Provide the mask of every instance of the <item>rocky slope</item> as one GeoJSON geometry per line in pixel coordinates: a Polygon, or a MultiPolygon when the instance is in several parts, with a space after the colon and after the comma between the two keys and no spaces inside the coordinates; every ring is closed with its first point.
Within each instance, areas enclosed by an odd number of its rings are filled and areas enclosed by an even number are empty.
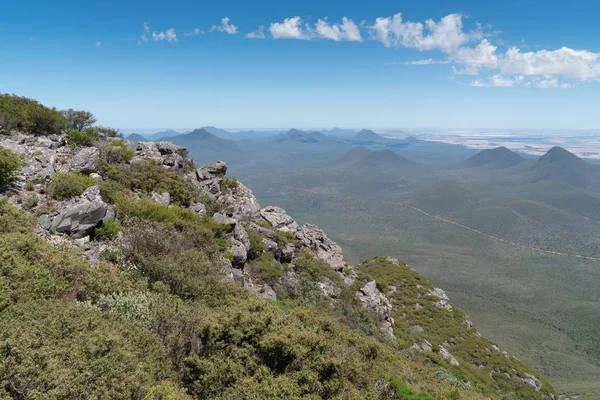
{"type": "Polygon", "coordinates": [[[168,142],[132,142],[114,138],[102,138],[91,146],[81,147],[70,145],[64,135],[41,137],[15,132],[0,135],[0,146],[18,153],[27,165],[21,169],[19,180],[5,190],[8,203],[37,216],[36,233],[51,242],[68,241],[72,247],[79,248],[92,265],[108,261],[116,268],[122,266],[119,260],[105,256],[116,247],[127,249],[129,237],[126,231],[109,240],[102,240],[98,230],[119,219],[126,226],[133,212],[125,210],[120,197],[109,190],[111,184],[121,183],[113,166],[127,170],[159,165],[165,174],[172,173],[179,185],[170,190],[162,185],[132,185],[128,195],[131,201],[153,202],[192,214],[201,218],[208,218],[223,231],[220,272],[223,280],[236,283],[282,308],[294,302],[341,310],[347,302],[358,300],[369,317],[353,319],[346,313],[337,314],[338,319],[360,334],[372,336],[431,371],[438,384],[456,390],[453,398],[555,398],[552,387],[527,367],[480,335],[466,316],[452,304],[442,289],[436,288],[418,273],[398,260],[381,257],[370,259],[356,266],[345,262],[342,249],[317,226],[298,223],[280,207],[260,205],[251,190],[235,179],[226,177],[227,163],[220,161],[197,168],[186,156],[186,149],[168,142]],[[81,194],[53,201],[50,188],[58,174],[81,173],[93,181],[81,194]],[[195,195],[188,200],[179,192],[184,184],[192,188],[195,195]],[[110,157],[129,151],[130,157],[110,157]],[[370,330],[368,323],[376,327],[376,331],[370,330]]]}

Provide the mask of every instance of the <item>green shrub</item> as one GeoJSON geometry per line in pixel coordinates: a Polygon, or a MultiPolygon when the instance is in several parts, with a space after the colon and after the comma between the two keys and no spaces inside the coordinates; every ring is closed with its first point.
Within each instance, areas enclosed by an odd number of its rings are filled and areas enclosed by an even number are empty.
{"type": "Polygon", "coordinates": [[[219,183],[220,189],[223,190],[228,188],[230,189],[234,189],[238,187],[240,183],[237,179],[232,177],[227,177],[229,178],[223,178],[219,183]]]}
{"type": "Polygon", "coordinates": [[[251,260],[256,258],[260,256],[266,249],[266,244],[264,243],[263,236],[259,233],[251,229],[247,229],[249,239],[250,247],[248,251],[248,258],[251,260]]]}
{"type": "Polygon", "coordinates": [[[38,135],[44,135],[59,134],[62,130],[66,128],[66,121],[62,114],[54,108],[50,109],[31,99],[8,94],[0,95],[0,125],[4,128],[8,130],[16,129],[38,135]]]}
{"type": "Polygon", "coordinates": [[[96,121],[96,119],[92,113],[87,111],[81,111],[70,109],[66,110],[62,110],[62,114],[66,120],[68,128],[72,130],[83,131],[91,127],[96,121]]]}
{"type": "Polygon", "coordinates": [[[84,131],[80,131],[75,129],[71,129],[67,131],[67,139],[70,146],[77,147],[81,146],[83,147],[87,147],[91,146],[100,139],[100,134],[95,128],[89,128],[84,131]]]}
{"type": "Polygon", "coordinates": [[[27,191],[34,191],[35,189],[35,185],[31,182],[26,182],[25,186],[24,184],[24,189],[27,191]]]}
{"type": "Polygon", "coordinates": [[[253,261],[251,267],[257,277],[263,281],[271,284],[283,276],[282,265],[276,261],[273,254],[269,252],[263,252],[257,259],[253,261]]]}
{"type": "Polygon", "coordinates": [[[389,384],[395,391],[396,396],[400,399],[405,400],[435,400],[435,398],[429,394],[424,392],[420,392],[418,393],[411,389],[400,381],[396,379],[392,379],[389,384]]]}
{"type": "Polygon", "coordinates": [[[78,173],[61,173],[54,175],[52,182],[48,185],[48,190],[52,198],[56,200],[62,200],[74,197],[79,196],[88,188],[95,185],[94,180],[88,176],[78,173]]]}
{"type": "Polygon", "coordinates": [[[53,399],[132,399],[139,398],[152,387],[169,378],[172,373],[167,355],[158,338],[140,326],[102,313],[74,302],[60,301],[35,301],[14,306],[3,312],[0,331],[0,393],[4,392],[8,398],[53,399]]]}
{"type": "Polygon", "coordinates": [[[123,136],[119,131],[118,129],[110,128],[112,127],[100,126],[96,126],[95,129],[97,129],[99,133],[103,136],[113,138],[117,137],[121,137],[123,136]]]}
{"type": "Polygon", "coordinates": [[[135,151],[131,150],[124,141],[120,140],[113,140],[101,148],[101,156],[107,163],[111,164],[126,163],[130,161],[135,155],[135,151]]]}
{"type": "Polygon", "coordinates": [[[39,199],[37,195],[36,194],[32,194],[28,196],[27,195],[26,201],[25,199],[24,205],[26,209],[31,209],[35,207],[39,204],[39,199]]]}
{"type": "Polygon", "coordinates": [[[100,227],[95,228],[94,235],[95,239],[100,240],[111,240],[116,238],[123,228],[119,221],[113,218],[107,218],[100,227]]]}
{"type": "Polygon", "coordinates": [[[0,184],[6,184],[14,182],[17,178],[18,170],[27,164],[21,160],[18,154],[8,149],[0,147],[0,184]]]}
{"type": "Polygon", "coordinates": [[[142,162],[132,165],[112,164],[101,158],[98,164],[98,168],[100,173],[106,181],[113,181],[118,183],[124,190],[139,191],[148,194],[152,192],[156,192],[161,193],[167,191],[170,193],[172,203],[188,207],[192,203],[203,199],[190,184],[181,175],[176,172],[167,170],[164,166],[153,161],[142,162]]]}
{"type": "Polygon", "coordinates": [[[115,205],[119,213],[125,217],[130,218],[137,218],[153,222],[170,223],[175,224],[183,222],[192,222],[199,221],[201,218],[191,211],[177,206],[166,206],[149,199],[133,199],[119,194],[115,199],[115,205]]]}

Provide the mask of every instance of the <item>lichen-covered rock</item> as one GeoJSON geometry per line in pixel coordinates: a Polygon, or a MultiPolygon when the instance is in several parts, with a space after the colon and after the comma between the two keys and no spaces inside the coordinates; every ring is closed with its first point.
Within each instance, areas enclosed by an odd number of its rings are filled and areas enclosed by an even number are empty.
{"type": "Polygon", "coordinates": [[[285,210],[279,207],[273,206],[268,206],[261,209],[260,214],[264,220],[270,223],[270,224],[274,229],[281,230],[287,232],[295,232],[298,228],[298,224],[287,214],[285,210]]]}
{"type": "Polygon", "coordinates": [[[165,192],[161,193],[152,192],[151,197],[153,200],[160,204],[168,206],[170,203],[170,194],[169,192],[165,192]]]}
{"type": "Polygon", "coordinates": [[[96,164],[99,158],[100,154],[98,148],[91,146],[93,147],[85,147],[79,150],[74,156],[71,163],[71,171],[73,172],[90,173],[96,171],[96,164]]]}
{"type": "Polygon", "coordinates": [[[438,300],[434,303],[436,307],[445,309],[450,312],[452,312],[452,307],[450,303],[449,305],[449,299],[444,290],[443,290],[439,288],[435,288],[433,289],[428,291],[428,295],[436,297],[440,299],[438,300]]]}
{"type": "Polygon", "coordinates": [[[358,298],[363,304],[367,308],[371,309],[384,316],[389,316],[392,310],[392,306],[388,299],[377,289],[375,281],[371,281],[364,285],[357,293],[358,298]]]}
{"type": "Polygon", "coordinates": [[[240,183],[239,186],[234,189],[226,189],[220,193],[217,199],[217,204],[224,214],[239,221],[246,222],[257,222],[260,220],[260,216],[259,212],[261,208],[257,200],[252,191],[240,183]]]}
{"type": "Polygon", "coordinates": [[[242,242],[235,239],[231,241],[232,244],[230,250],[232,257],[232,263],[236,266],[243,266],[247,259],[247,250],[242,242]]]}
{"type": "Polygon", "coordinates": [[[132,146],[136,153],[136,156],[129,162],[134,164],[146,161],[154,161],[167,167],[173,170],[177,170],[183,168],[185,161],[181,153],[185,151],[185,147],[178,146],[170,142],[140,142],[132,146]]]}
{"type": "Polygon", "coordinates": [[[198,215],[202,215],[206,214],[206,208],[204,204],[200,203],[192,203],[189,208],[191,211],[198,215]]]}
{"type": "Polygon", "coordinates": [[[337,270],[341,270],[345,267],[341,247],[332,240],[328,238],[324,231],[316,226],[308,224],[306,224],[299,227],[295,234],[296,239],[300,240],[306,247],[312,251],[315,256],[324,260],[333,268],[337,270]]]}
{"type": "Polygon", "coordinates": [[[114,217],[114,212],[101,198],[98,186],[92,186],[85,191],[81,196],[58,203],[56,211],[51,215],[43,215],[39,217],[38,222],[40,226],[45,229],[53,229],[58,233],[63,233],[75,238],[82,238],[91,234],[96,227],[100,225],[102,221],[109,217],[114,217]]]}
{"type": "Polygon", "coordinates": [[[450,364],[455,366],[459,366],[459,362],[457,360],[445,347],[441,346],[439,352],[442,358],[449,362],[450,364]]]}
{"type": "Polygon", "coordinates": [[[230,231],[233,231],[237,223],[235,219],[225,216],[219,213],[215,213],[213,216],[213,221],[220,224],[227,225],[229,226],[230,231]]]}
{"type": "Polygon", "coordinates": [[[218,162],[207,164],[200,168],[195,171],[196,176],[199,181],[208,180],[224,176],[228,168],[227,164],[222,161],[218,161],[218,162]]]}

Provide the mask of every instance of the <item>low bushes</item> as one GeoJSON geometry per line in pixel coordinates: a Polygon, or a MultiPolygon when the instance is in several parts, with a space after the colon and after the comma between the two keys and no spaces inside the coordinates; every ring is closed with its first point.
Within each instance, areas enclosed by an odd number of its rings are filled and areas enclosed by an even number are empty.
{"type": "Polygon", "coordinates": [[[11,183],[15,181],[17,177],[18,170],[27,164],[21,160],[18,154],[8,149],[0,147],[0,184],[6,184],[11,183]]]}
{"type": "Polygon", "coordinates": [[[56,200],[62,200],[81,195],[86,189],[94,185],[95,181],[88,176],[78,173],[59,173],[54,176],[52,181],[48,187],[48,191],[52,198],[56,200]]]}
{"type": "Polygon", "coordinates": [[[33,99],[6,94],[0,94],[0,127],[9,131],[15,129],[31,133],[37,135],[44,135],[59,134],[67,125],[66,119],[58,110],[45,107],[33,99]]]}
{"type": "Polygon", "coordinates": [[[91,146],[100,139],[100,134],[96,129],[92,128],[88,128],[84,131],[80,131],[75,129],[71,129],[67,131],[67,138],[69,145],[74,147],[85,146],[91,146]]]}

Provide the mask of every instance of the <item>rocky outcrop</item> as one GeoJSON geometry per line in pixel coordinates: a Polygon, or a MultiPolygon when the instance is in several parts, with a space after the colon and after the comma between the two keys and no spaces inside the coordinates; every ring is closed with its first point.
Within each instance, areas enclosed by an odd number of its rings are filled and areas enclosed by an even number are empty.
{"type": "Polygon", "coordinates": [[[452,306],[449,302],[449,299],[445,291],[439,288],[435,288],[433,289],[428,291],[428,295],[436,297],[440,299],[435,302],[436,307],[445,309],[450,312],[452,312],[452,306]]]}
{"type": "Polygon", "coordinates": [[[82,238],[91,234],[95,228],[101,224],[107,217],[114,217],[114,212],[101,198],[98,186],[92,186],[85,191],[81,196],[58,203],[55,213],[49,214],[45,214],[39,217],[38,222],[40,227],[47,231],[53,231],[71,236],[73,238],[82,238]]]}
{"type": "Polygon", "coordinates": [[[185,161],[183,155],[185,151],[185,147],[178,146],[170,142],[140,142],[136,144],[132,142],[128,142],[130,146],[136,153],[135,157],[130,162],[134,164],[145,161],[154,161],[167,167],[173,170],[178,170],[184,167],[185,161]]]}
{"type": "Polygon", "coordinates": [[[371,309],[384,316],[389,316],[392,310],[392,306],[387,298],[377,289],[375,281],[371,281],[366,284],[358,291],[357,295],[359,299],[363,304],[367,308],[371,309]]]}
{"type": "Polygon", "coordinates": [[[266,220],[274,229],[281,230],[287,232],[296,232],[298,229],[298,225],[295,220],[288,215],[285,210],[279,207],[273,206],[270,206],[260,209],[260,214],[264,220],[266,220]]]}
{"type": "Polygon", "coordinates": [[[94,147],[84,147],[78,151],[75,155],[72,160],[71,167],[71,172],[89,173],[94,172],[96,168],[96,164],[99,158],[100,153],[98,148],[94,147]]]}
{"type": "Polygon", "coordinates": [[[295,233],[295,237],[314,253],[316,257],[323,259],[333,268],[337,270],[341,270],[345,267],[345,263],[343,259],[342,251],[340,246],[332,240],[328,238],[324,231],[314,225],[306,224],[299,227],[295,233]]]}
{"type": "Polygon", "coordinates": [[[168,192],[156,193],[158,192],[152,192],[151,197],[153,200],[160,204],[165,205],[169,205],[171,201],[170,193],[168,192]]]}
{"type": "Polygon", "coordinates": [[[452,365],[457,366],[459,366],[459,362],[457,360],[445,347],[441,346],[439,352],[440,356],[452,365]]]}
{"type": "Polygon", "coordinates": [[[240,183],[235,189],[225,189],[220,195],[217,200],[217,204],[226,215],[244,222],[257,222],[260,217],[260,210],[261,208],[256,198],[250,189],[240,183]]]}

